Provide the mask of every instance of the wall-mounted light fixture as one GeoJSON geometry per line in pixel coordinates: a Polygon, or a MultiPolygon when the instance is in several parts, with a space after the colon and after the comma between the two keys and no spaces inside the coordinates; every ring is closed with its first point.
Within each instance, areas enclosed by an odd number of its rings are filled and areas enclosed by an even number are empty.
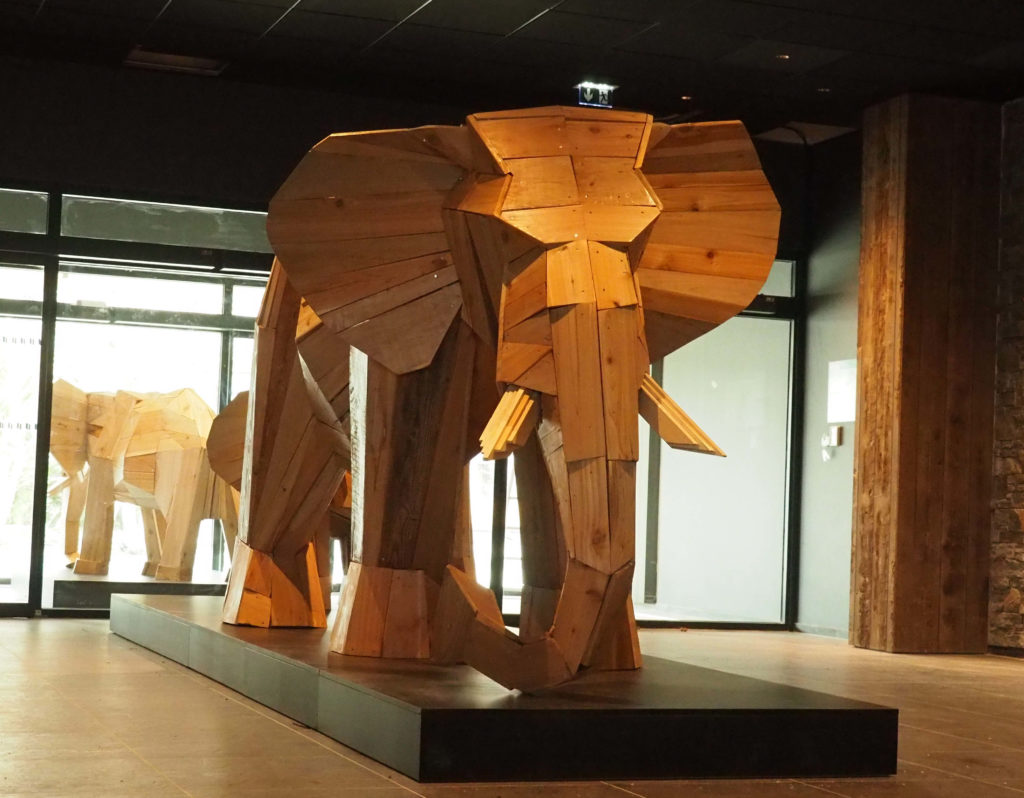
{"type": "Polygon", "coordinates": [[[588,81],[584,81],[576,85],[578,92],[578,104],[584,106],[603,107],[607,108],[612,107],[612,95],[614,91],[618,86],[605,83],[599,83],[588,81]]]}

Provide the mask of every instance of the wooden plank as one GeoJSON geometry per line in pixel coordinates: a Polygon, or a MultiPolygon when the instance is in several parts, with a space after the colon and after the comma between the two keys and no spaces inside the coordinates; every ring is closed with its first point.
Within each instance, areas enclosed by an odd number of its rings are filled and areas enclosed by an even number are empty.
{"type": "Polygon", "coordinates": [[[587,239],[606,243],[629,244],[647,227],[657,220],[659,212],[656,207],[635,205],[623,207],[603,205],[589,205],[584,208],[584,232],[587,239]]]}
{"type": "Polygon", "coordinates": [[[608,473],[609,541],[609,564],[611,569],[616,569],[634,560],[636,548],[635,540],[636,516],[636,461],[628,460],[609,460],[607,464],[608,473]]]}
{"type": "Polygon", "coordinates": [[[429,610],[436,601],[439,587],[429,579],[422,570],[393,570],[384,629],[381,656],[388,658],[411,658],[424,659],[430,656],[430,625],[429,610]],[[432,602],[430,597],[431,587],[435,594],[432,602]]]}
{"type": "Polygon", "coordinates": [[[639,268],[636,273],[641,290],[642,302],[645,309],[714,324],[722,323],[747,306],[757,295],[764,282],[752,280],[639,268]]]}
{"type": "Polygon", "coordinates": [[[674,244],[648,243],[639,261],[639,267],[647,269],[671,271],[694,274],[702,274],[764,281],[771,267],[772,261],[764,254],[752,252],[708,249],[700,246],[682,246],[674,244]]]}
{"type": "Polygon", "coordinates": [[[248,409],[248,391],[243,391],[234,398],[214,420],[207,441],[207,453],[211,467],[223,479],[237,490],[241,490],[241,484],[246,432],[245,428],[248,409]]]}
{"type": "Polygon", "coordinates": [[[624,308],[612,308],[598,311],[604,422],[607,457],[611,460],[637,460],[639,456],[638,406],[637,399],[642,377],[646,377],[647,363],[639,316],[636,306],[624,308]]]}
{"type": "Polygon", "coordinates": [[[510,454],[525,443],[529,435],[536,426],[539,418],[539,405],[527,391],[521,388],[508,388],[502,396],[495,411],[480,437],[481,450],[485,459],[500,459],[510,454]]]}
{"type": "Polygon", "coordinates": [[[596,298],[593,273],[590,264],[590,256],[587,242],[583,240],[576,240],[547,251],[547,289],[546,304],[550,308],[581,303],[596,303],[596,298]]]}
{"type": "MultiPolygon", "coordinates": [[[[551,476],[548,471],[538,435],[533,434],[519,448],[513,461],[517,489],[523,569],[524,591],[522,616],[525,621],[528,617],[541,627],[540,633],[546,632],[552,622],[558,592],[561,586],[567,559],[564,535],[557,512],[551,476]],[[527,588],[533,590],[536,603],[532,610],[527,605],[527,588]],[[535,591],[548,591],[542,596],[535,591]]],[[[525,630],[520,630],[524,638],[528,636],[525,630]]]]}
{"type": "Polygon", "coordinates": [[[608,644],[609,638],[617,632],[616,623],[621,622],[623,610],[626,606],[631,592],[635,564],[630,560],[611,574],[602,602],[589,647],[584,653],[582,664],[586,665],[591,663],[604,646],[608,644]]]}
{"type": "Polygon", "coordinates": [[[503,163],[508,159],[567,155],[571,154],[570,145],[566,133],[566,123],[561,113],[546,117],[535,117],[495,119],[483,119],[478,116],[471,116],[472,124],[489,147],[503,163]]]}
{"type": "Polygon", "coordinates": [[[567,461],[568,491],[572,515],[572,526],[565,532],[573,541],[574,558],[579,562],[606,574],[611,573],[608,482],[607,462],[604,458],[598,457],[585,460],[567,461]]]}
{"type": "Polygon", "coordinates": [[[331,314],[332,322],[337,329],[346,329],[445,287],[457,283],[458,277],[454,266],[448,266],[425,274],[344,305],[331,314]]]}
{"type": "Polygon", "coordinates": [[[646,175],[648,181],[666,211],[714,212],[769,211],[778,209],[778,203],[764,174],[759,170],[743,170],[732,172],[687,172],[646,175]]]}
{"type": "Polygon", "coordinates": [[[493,304],[488,281],[481,270],[486,267],[479,260],[473,244],[466,216],[458,211],[446,210],[444,214],[444,220],[451,242],[453,259],[459,278],[463,301],[462,316],[479,337],[492,347],[496,345],[497,308],[493,304]]]}
{"type": "Polygon", "coordinates": [[[380,656],[383,644],[383,634],[391,592],[392,569],[366,566],[358,562],[351,562],[339,598],[338,613],[331,636],[330,650],[338,653],[362,656],[380,656]]]}
{"type": "Polygon", "coordinates": [[[649,374],[645,374],[641,382],[639,401],[639,413],[671,448],[721,456],[725,456],[723,452],[670,397],[664,390],[649,374]]]}
{"type": "Polygon", "coordinates": [[[585,221],[582,206],[563,206],[552,209],[544,208],[538,209],[503,211],[500,217],[503,221],[539,242],[546,244],[564,243],[586,238],[585,221]]]}
{"type": "Polygon", "coordinates": [[[697,321],[659,312],[645,306],[643,310],[644,322],[644,334],[648,348],[650,362],[654,362],[716,327],[714,323],[697,321]]]}
{"type": "Polygon", "coordinates": [[[461,166],[438,157],[417,155],[406,156],[398,151],[382,151],[382,157],[368,157],[362,154],[352,155],[330,152],[329,148],[336,137],[332,136],[320,143],[300,161],[271,201],[269,219],[290,203],[319,198],[344,197],[347,202],[350,198],[392,194],[396,196],[408,192],[433,191],[448,192],[466,172],[461,166]]]}
{"type": "Polygon", "coordinates": [[[486,217],[473,214],[469,214],[464,217],[470,234],[477,261],[480,275],[492,307],[497,308],[501,299],[502,278],[507,264],[512,258],[509,248],[510,239],[509,232],[496,218],[486,217]]]}
{"type": "MultiPolygon", "coordinates": [[[[361,349],[397,374],[404,374],[424,367],[432,361],[439,345],[461,306],[461,292],[458,282],[452,284],[379,315],[345,331],[344,338],[351,346],[361,349]]],[[[324,320],[331,322],[329,314],[324,320]]]]}
{"type": "Polygon", "coordinates": [[[557,609],[551,635],[561,650],[571,671],[576,671],[590,645],[609,580],[609,575],[575,560],[569,560],[562,596],[557,609]]]}
{"type": "Polygon", "coordinates": [[[529,369],[545,355],[551,352],[551,346],[523,343],[502,342],[498,350],[497,371],[496,376],[497,382],[512,383],[516,382],[517,378],[529,369]]]}
{"type": "Polygon", "coordinates": [[[502,211],[551,207],[578,204],[580,200],[572,159],[568,154],[556,156],[512,159],[506,161],[506,165],[511,171],[512,178],[501,208],[502,211]]]}
{"type": "Polygon", "coordinates": [[[599,310],[620,307],[629,307],[639,304],[632,270],[626,253],[595,241],[588,241],[589,256],[593,277],[597,305],[599,310]]]}
{"type": "Polygon", "coordinates": [[[509,328],[504,329],[502,337],[505,342],[535,344],[550,347],[552,342],[550,320],[549,315],[546,308],[526,319],[515,324],[509,328]]]}
{"type": "Polygon", "coordinates": [[[400,285],[420,277],[450,268],[455,264],[452,252],[444,251],[409,259],[353,270],[337,271],[331,276],[330,283],[305,297],[305,301],[319,309],[318,313],[326,313],[348,304],[400,285]]]}
{"type": "Polygon", "coordinates": [[[542,252],[534,258],[514,276],[505,283],[502,290],[501,313],[501,325],[504,330],[508,330],[523,321],[547,309],[547,252],[542,252]]]}
{"type": "Polygon", "coordinates": [[[628,595],[620,616],[610,622],[611,629],[590,655],[588,667],[598,670],[634,670],[642,667],[642,659],[636,625],[632,597],[628,595]]]}
{"type": "Polygon", "coordinates": [[[457,209],[463,212],[492,216],[500,212],[510,188],[511,180],[509,175],[474,175],[472,179],[467,179],[451,192],[446,203],[447,208],[457,209]]]}
{"type": "Polygon", "coordinates": [[[780,212],[775,210],[731,211],[674,211],[664,210],[658,218],[650,237],[650,244],[682,245],[715,251],[722,250],[730,252],[750,252],[762,255],[769,261],[776,255],[780,212]]]}
{"type": "Polygon", "coordinates": [[[643,171],[648,176],[664,173],[722,171],[730,172],[760,169],[760,163],[752,143],[741,122],[709,122],[671,126],[667,131],[653,131],[645,156],[643,171]]]}
{"type": "Polygon", "coordinates": [[[548,353],[517,378],[517,384],[522,387],[550,395],[557,394],[557,384],[555,374],[555,364],[553,354],[548,353]]]}
{"type": "Polygon", "coordinates": [[[645,184],[634,167],[635,159],[630,157],[590,157],[586,155],[575,155],[572,160],[580,195],[587,204],[596,204],[620,206],[654,206],[656,203],[645,184]]]}
{"type": "Polygon", "coordinates": [[[627,157],[635,161],[639,151],[646,127],[645,122],[608,121],[592,119],[566,119],[565,124],[565,131],[574,155],[617,157],[627,157]]]}
{"type": "Polygon", "coordinates": [[[569,462],[601,456],[606,452],[599,341],[596,304],[587,303],[551,309],[554,362],[565,458],[569,462]]]}

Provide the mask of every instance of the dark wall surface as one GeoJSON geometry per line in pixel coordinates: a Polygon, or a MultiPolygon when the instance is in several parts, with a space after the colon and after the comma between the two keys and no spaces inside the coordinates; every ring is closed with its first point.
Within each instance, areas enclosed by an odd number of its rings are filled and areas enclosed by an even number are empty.
{"type": "Polygon", "coordinates": [[[465,113],[452,107],[239,83],[203,77],[65,63],[0,60],[0,101],[4,110],[0,135],[0,184],[81,188],[125,195],[263,207],[303,153],[331,132],[433,124],[459,124],[465,113]]]}

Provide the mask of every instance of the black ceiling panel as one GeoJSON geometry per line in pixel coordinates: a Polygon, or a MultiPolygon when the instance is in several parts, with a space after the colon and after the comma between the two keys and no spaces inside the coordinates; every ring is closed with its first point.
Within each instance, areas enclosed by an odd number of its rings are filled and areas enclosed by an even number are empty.
{"type": "Polygon", "coordinates": [[[663,23],[627,40],[619,46],[623,49],[633,52],[672,56],[685,59],[713,61],[752,42],[753,37],[730,34],[698,29],[689,26],[671,25],[663,23]]]}
{"type": "Polygon", "coordinates": [[[346,16],[360,17],[398,22],[406,18],[423,4],[423,0],[303,0],[299,6],[301,10],[336,14],[346,16]]]}
{"type": "Polygon", "coordinates": [[[412,18],[419,24],[459,30],[506,35],[513,32],[555,4],[555,0],[433,0],[412,18]]]}
{"type": "Polygon", "coordinates": [[[280,35],[298,38],[326,40],[337,44],[340,49],[351,50],[367,46],[391,29],[394,23],[387,21],[297,10],[290,13],[275,26],[270,35],[280,35]]]}
{"type": "Polygon", "coordinates": [[[159,18],[157,25],[168,23],[206,29],[236,31],[257,35],[262,33],[282,15],[282,9],[275,7],[250,3],[230,2],[223,0],[172,0],[159,18]]]}
{"type": "Polygon", "coordinates": [[[572,86],[582,79],[606,80],[620,86],[615,102],[679,119],[726,115],[746,118],[753,128],[788,120],[847,124],[867,104],[910,89],[1005,101],[1024,93],[1024,0],[610,0],[0,0],[0,55],[120,65],[131,46],[225,60],[230,63],[220,78],[315,87],[419,99],[429,96],[459,107],[509,107],[514,104],[572,101],[572,86]]]}
{"type": "MultiPolygon", "coordinates": [[[[772,37],[783,41],[842,50],[859,50],[913,30],[911,26],[850,15],[813,11],[792,10],[788,12],[786,24],[773,32],[772,37]]],[[[851,9],[857,8],[851,4],[851,9]]]]}
{"type": "Polygon", "coordinates": [[[719,59],[721,63],[748,67],[761,70],[795,73],[807,72],[838,60],[850,54],[849,51],[832,49],[763,39],[758,39],[743,47],[719,59]]]}
{"type": "Polygon", "coordinates": [[[516,36],[601,47],[609,46],[630,38],[646,29],[650,23],[642,22],[618,20],[592,16],[551,11],[537,18],[518,32],[516,36]]]}

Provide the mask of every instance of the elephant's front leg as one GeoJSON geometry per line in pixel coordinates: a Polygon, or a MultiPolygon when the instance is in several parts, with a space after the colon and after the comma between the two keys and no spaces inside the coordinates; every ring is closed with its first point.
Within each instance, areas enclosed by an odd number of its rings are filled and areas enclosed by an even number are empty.
{"type": "Polygon", "coordinates": [[[108,572],[112,544],[114,505],[115,465],[112,460],[92,456],[89,461],[88,486],[86,501],[80,553],[74,564],[75,574],[104,575],[108,572]]]}
{"type": "Polygon", "coordinates": [[[463,542],[455,530],[468,519],[464,474],[467,457],[467,433],[477,340],[470,328],[456,317],[429,367],[399,376],[354,348],[351,357],[351,421],[353,498],[351,512],[352,544],[351,561],[339,602],[339,611],[332,637],[331,650],[342,654],[422,659],[430,655],[430,624],[442,576],[463,542]]]}
{"type": "Polygon", "coordinates": [[[79,557],[79,544],[80,528],[88,494],[88,475],[79,470],[69,475],[68,480],[68,495],[65,516],[65,552],[70,568],[79,557]]]}

